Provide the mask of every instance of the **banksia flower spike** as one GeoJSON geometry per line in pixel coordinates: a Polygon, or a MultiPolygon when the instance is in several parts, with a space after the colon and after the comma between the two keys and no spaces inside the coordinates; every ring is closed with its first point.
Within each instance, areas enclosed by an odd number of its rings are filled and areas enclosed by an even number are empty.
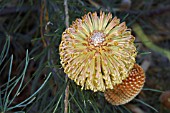
{"type": "Polygon", "coordinates": [[[132,100],[132,99],[136,97],[141,90],[144,84],[145,80],[145,75],[143,70],[139,65],[135,64],[133,68],[129,73],[129,75],[125,80],[124,79],[122,83],[115,86],[114,87],[113,89],[109,89],[105,91],[104,95],[106,100],[113,105],[120,105],[125,104],[132,100]]]}
{"type": "Polygon", "coordinates": [[[131,34],[131,30],[127,28],[125,22],[121,23],[117,17],[112,18],[112,14],[108,13],[100,12],[100,16],[98,17],[96,12],[92,13],[90,12],[82,17],[82,19],[77,19],[73,22],[71,26],[64,31],[62,35],[62,40],[59,48],[60,54],[61,63],[64,69],[64,71],[68,76],[68,77],[76,82],[76,84],[82,86],[82,88],[89,89],[95,91],[100,91],[104,92],[107,89],[113,89],[114,85],[122,83],[122,82],[128,75],[129,70],[131,70],[135,62],[136,52],[136,48],[133,43],[135,38],[131,34]]]}

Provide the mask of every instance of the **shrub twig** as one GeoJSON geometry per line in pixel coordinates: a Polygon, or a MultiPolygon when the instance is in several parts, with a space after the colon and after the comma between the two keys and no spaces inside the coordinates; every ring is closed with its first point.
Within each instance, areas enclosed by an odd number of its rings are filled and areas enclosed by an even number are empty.
{"type": "MultiPolygon", "coordinates": [[[[67,84],[65,91],[65,97],[64,102],[65,108],[64,109],[64,113],[68,113],[68,105],[69,91],[69,84],[67,84]]],[[[64,0],[65,13],[66,19],[65,17],[65,22],[67,29],[69,26],[69,21],[68,8],[67,0],[64,0]]],[[[68,81],[68,76],[66,76],[66,81],[68,81]]]]}

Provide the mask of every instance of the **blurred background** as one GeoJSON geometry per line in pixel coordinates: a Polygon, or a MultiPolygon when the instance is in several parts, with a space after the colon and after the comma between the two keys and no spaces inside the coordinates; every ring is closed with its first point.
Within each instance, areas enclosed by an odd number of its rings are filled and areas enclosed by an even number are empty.
{"type": "Polygon", "coordinates": [[[59,52],[58,48],[61,40],[61,36],[66,27],[65,22],[65,11],[64,0],[0,0],[0,111],[3,113],[52,113],[64,113],[64,106],[65,90],[68,83],[69,85],[68,113],[157,113],[155,112],[163,113],[170,113],[170,0],[68,0],[68,7],[69,23],[71,24],[76,18],[80,18],[85,14],[89,12],[100,12],[100,10],[111,13],[121,19],[121,22],[126,21],[127,26],[132,29],[132,34],[136,37],[135,44],[138,50],[137,63],[141,65],[145,71],[146,75],[146,81],[143,89],[135,99],[126,105],[118,106],[113,106],[106,101],[102,93],[96,93],[89,91],[81,91],[80,87],[75,84],[74,82],[65,80],[65,75],[61,66],[59,56],[59,52]]]}

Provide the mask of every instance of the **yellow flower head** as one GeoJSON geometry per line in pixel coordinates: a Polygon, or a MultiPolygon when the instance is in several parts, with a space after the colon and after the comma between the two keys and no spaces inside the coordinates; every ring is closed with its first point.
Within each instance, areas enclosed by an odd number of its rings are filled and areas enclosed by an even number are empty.
{"type": "Polygon", "coordinates": [[[98,17],[96,12],[94,13],[89,12],[89,13],[83,16],[82,19],[77,19],[73,22],[71,26],[64,31],[62,35],[62,40],[59,48],[60,54],[61,63],[64,69],[64,71],[68,76],[68,77],[76,82],[76,84],[82,86],[82,88],[89,89],[95,91],[103,91],[103,92],[107,89],[113,89],[113,86],[122,82],[128,75],[129,70],[132,68],[135,62],[136,52],[136,48],[133,44],[135,37],[131,35],[131,30],[127,28],[125,22],[121,23],[119,18],[115,17],[112,19],[112,13],[105,14],[104,12],[100,12],[100,16],[98,17]]]}

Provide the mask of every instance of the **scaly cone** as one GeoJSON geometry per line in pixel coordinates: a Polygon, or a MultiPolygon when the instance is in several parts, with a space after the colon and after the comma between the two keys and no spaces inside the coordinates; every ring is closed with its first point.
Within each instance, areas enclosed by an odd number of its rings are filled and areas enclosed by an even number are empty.
{"type": "Polygon", "coordinates": [[[125,80],[124,79],[122,83],[115,86],[114,87],[113,89],[109,89],[104,92],[105,99],[110,103],[113,105],[120,105],[128,103],[130,101],[136,97],[141,90],[144,84],[145,80],[145,75],[143,70],[139,65],[135,64],[131,71],[130,70],[129,75],[125,80]]]}

